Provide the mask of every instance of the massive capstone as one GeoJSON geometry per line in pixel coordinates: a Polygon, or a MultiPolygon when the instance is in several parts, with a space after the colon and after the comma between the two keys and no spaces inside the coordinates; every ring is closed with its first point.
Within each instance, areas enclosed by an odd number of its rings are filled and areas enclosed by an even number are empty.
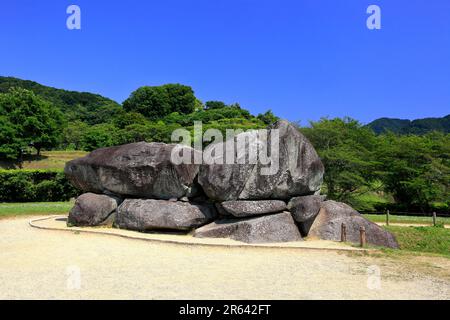
{"type": "MultiPolygon", "coordinates": [[[[172,144],[140,142],[118,146],[98,149],[84,157],[68,162],[65,167],[65,174],[74,186],[86,192],[113,194],[123,196],[164,199],[179,198],[194,195],[196,187],[194,182],[200,166],[193,164],[174,164],[171,160],[172,150],[177,146],[172,144]]],[[[193,149],[184,146],[181,148],[188,149],[194,154],[193,149]]]]}
{"type": "Polygon", "coordinates": [[[274,134],[267,134],[268,139],[264,139],[264,133],[261,129],[255,133],[245,132],[234,136],[234,148],[231,152],[235,154],[235,163],[229,163],[226,158],[226,154],[230,152],[230,144],[226,142],[211,145],[206,148],[204,153],[214,155],[211,162],[200,166],[198,181],[208,197],[217,201],[239,200],[257,200],[270,199],[287,200],[294,196],[313,194],[320,190],[324,172],[324,168],[320,159],[310,142],[299,131],[296,127],[284,120],[280,120],[268,129],[278,129],[279,137],[278,144],[279,148],[271,148],[276,145],[274,134]],[[274,150],[278,152],[270,155],[270,164],[263,164],[259,161],[251,163],[249,159],[253,156],[250,151],[249,145],[257,146],[267,154],[274,150]],[[278,169],[269,174],[261,174],[271,166],[278,169]],[[245,148],[238,148],[238,141],[244,141],[245,148]],[[212,149],[226,151],[216,156],[212,149]]]}

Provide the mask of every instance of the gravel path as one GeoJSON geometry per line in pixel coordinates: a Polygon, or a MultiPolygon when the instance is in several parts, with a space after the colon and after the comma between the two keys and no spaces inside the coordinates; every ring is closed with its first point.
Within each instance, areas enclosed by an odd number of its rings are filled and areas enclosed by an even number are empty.
{"type": "Polygon", "coordinates": [[[0,220],[0,299],[188,299],[450,299],[450,259],[435,257],[402,255],[395,257],[364,255],[357,253],[342,253],[287,249],[206,247],[146,242],[106,236],[34,229],[28,225],[28,218],[0,220]],[[368,266],[371,271],[379,268],[381,274],[380,288],[375,277],[368,278],[368,266]]]}

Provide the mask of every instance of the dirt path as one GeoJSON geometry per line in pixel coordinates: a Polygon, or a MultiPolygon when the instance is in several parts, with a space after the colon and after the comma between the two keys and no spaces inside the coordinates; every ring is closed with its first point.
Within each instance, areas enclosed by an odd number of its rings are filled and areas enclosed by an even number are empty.
{"type": "Polygon", "coordinates": [[[187,246],[139,241],[106,236],[34,229],[28,225],[28,218],[0,220],[0,299],[101,299],[410,299],[450,299],[450,259],[435,257],[415,256],[387,257],[363,256],[358,253],[342,253],[286,249],[228,248],[187,246]],[[376,266],[369,270],[380,269],[382,286],[378,289],[376,277],[369,278],[367,271],[369,266],[376,266]]]}

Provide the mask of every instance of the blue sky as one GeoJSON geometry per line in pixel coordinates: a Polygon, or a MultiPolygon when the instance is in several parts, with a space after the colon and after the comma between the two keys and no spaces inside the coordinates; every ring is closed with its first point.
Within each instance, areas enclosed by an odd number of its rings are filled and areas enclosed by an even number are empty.
{"type": "Polygon", "coordinates": [[[85,0],[16,0],[0,2],[0,74],[22,78],[61,88],[99,93],[121,102],[138,86],[180,83],[192,86],[200,100],[222,100],[228,103],[236,102],[256,113],[271,109],[279,116],[305,124],[324,116],[335,117],[350,116],[366,123],[379,117],[418,118],[450,114],[450,0],[370,0],[289,0],[129,0],[125,1],[85,0]],[[81,7],[81,30],[67,30],[66,25],[66,9],[71,3],[81,7]],[[367,7],[371,4],[380,5],[382,30],[370,30],[366,28],[367,7]]]}

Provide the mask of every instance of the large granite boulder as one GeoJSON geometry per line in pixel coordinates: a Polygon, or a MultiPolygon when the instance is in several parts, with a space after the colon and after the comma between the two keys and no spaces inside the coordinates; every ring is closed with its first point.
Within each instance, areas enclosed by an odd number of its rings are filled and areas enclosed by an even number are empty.
{"type": "Polygon", "coordinates": [[[102,195],[91,193],[86,193],[79,196],[76,200],[74,206],[71,210],[68,217],[68,225],[73,226],[96,226],[106,224],[110,224],[110,217],[113,216],[115,211],[120,203],[120,199],[106,195],[102,195]]]}
{"type": "Polygon", "coordinates": [[[315,150],[308,140],[300,133],[296,127],[282,119],[267,129],[277,129],[279,140],[274,132],[260,130],[238,134],[231,141],[209,145],[203,153],[211,158],[209,163],[200,165],[198,181],[208,197],[217,201],[242,200],[255,200],[276,199],[287,200],[294,196],[313,194],[319,190],[322,182],[324,168],[315,150]],[[270,154],[269,164],[264,164],[260,161],[250,161],[254,159],[258,148],[266,155],[270,154]],[[226,157],[231,154],[236,158],[233,164],[226,157]],[[224,150],[225,152],[216,152],[216,150],[224,150]],[[265,135],[269,138],[264,139],[265,135]]]}
{"type": "MultiPolygon", "coordinates": [[[[184,196],[191,196],[195,190],[194,180],[198,172],[198,165],[192,164],[183,164],[175,165],[171,160],[172,152],[177,145],[170,145],[162,143],[153,143],[139,142],[113,147],[97,149],[84,157],[68,162],[65,167],[65,174],[74,186],[86,192],[102,193],[126,196],[163,199],[180,198],[184,196]]],[[[194,153],[193,149],[183,146],[183,151],[194,153]]]]}
{"type": "Polygon", "coordinates": [[[263,216],[254,218],[242,219],[228,219],[218,220],[195,230],[194,236],[202,238],[230,238],[239,241],[249,243],[266,243],[277,242],[300,241],[302,240],[300,233],[289,211],[276,214],[263,216]]]}
{"type": "Polygon", "coordinates": [[[287,207],[285,202],[280,200],[258,200],[254,201],[248,200],[238,200],[236,201],[227,201],[221,203],[221,207],[228,213],[233,216],[238,218],[255,216],[260,215],[275,213],[285,211],[287,207]]]}
{"type": "Polygon", "coordinates": [[[326,196],[320,195],[309,195],[305,196],[295,197],[290,200],[287,206],[288,209],[291,213],[294,219],[298,223],[301,234],[305,236],[307,235],[312,224],[321,207],[322,202],[325,200],[326,196]]]}
{"type": "Polygon", "coordinates": [[[115,226],[123,229],[127,229],[139,231],[146,231],[162,229],[171,230],[189,230],[203,225],[215,219],[216,213],[213,206],[193,204],[187,202],[149,199],[126,199],[118,208],[115,222],[115,226]]]}
{"type": "Polygon", "coordinates": [[[360,227],[364,226],[366,231],[366,240],[368,244],[393,248],[398,248],[398,243],[393,235],[376,224],[367,220],[358,212],[346,204],[333,201],[326,201],[322,203],[321,208],[312,225],[309,231],[309,237],[338,241],[341,239],[341,227],[343,222],[346,226],[347,242],[359,243],[360,239],[360,227]]]}

